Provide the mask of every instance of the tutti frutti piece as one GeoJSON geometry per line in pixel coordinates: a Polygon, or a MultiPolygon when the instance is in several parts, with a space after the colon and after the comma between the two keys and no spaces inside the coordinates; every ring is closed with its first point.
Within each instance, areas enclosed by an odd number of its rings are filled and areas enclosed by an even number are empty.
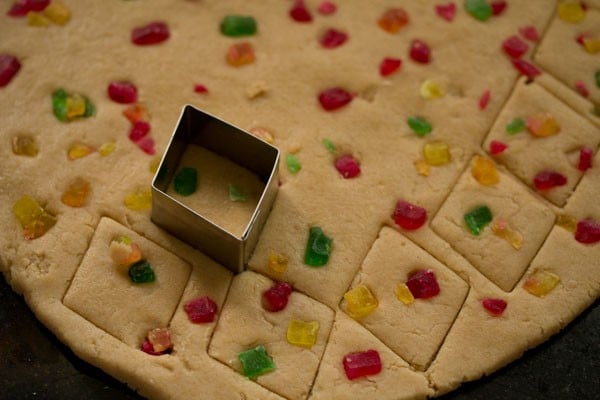
{"type": "Polygon", "coordinates": [[[21,67],[19,60],[15,56],[8,54],[0,54],[0,87],[6,86],[14,77],[17,74],[21,67]]]}
{"type": "Polygon", "coordinates": [[[289,323],[287,329],[286,338],[289,344],[301,347],[310,348],[316,344],[319,327],[319,321],[312,321],[306,322],[292,319],[289,323]]]}
{"type": "Polygon", "coordinates": [[[293,290],[292,286],[286,282],[277,282],[272,286],[268,289],[263,292],[261,302],[264,309],[271,312],[277,312],[283,310],[287,305],[290,296],[293,290]]]}
{"type": "Polygon", "coordinates": [[[465,0],[465,10],[474,18],[478,20],[483,22],[488,20],[493,14],[493,10],[491,5],[485,0],[465,0]]]}
{"type": "Polygon", "coordinates": [[[39,152],[37,142],[33,136],[25,135],[17,135],[12,138],[12,150],[15,155],[31,157],[35,157],[39,152]]]}
{"type": "Polygon", "coordinates": [[[346,154],[341,156],[336,159],[334,164],[337,171],[341,174],[343,178],[348,179],[358,176],[361,172],[360,164],[352,155],[346,154]]]}
{"type": "Polygon", "coordinates": [[[161,43],[167,40],[170,36],[170,30],[166,23],[159,21],[154,22],[142,26],[134,28],[131,33],[131,42],[139,46],[153,45],[161,43]]]}
{"type": "Polygon", "coordinates": [[[405,283],[408,288],[415,299],[426,299],[437,296],[440,292],[440,288],[435,275],[433,271],[426,269],[420,270],[414,272],[409,275],[407,280],[405,283]]]}
{"type": "Polygon", "coordinates": [[[554,273],[544,270],[537,270],[529,275],[526,279],[523,284],[523,288],[529,293],[538,297],[543,297],[549,293],[557,286],[560,281],[560,277],[554,273]]]}
{"type": "Polygon", "coordinates": [[[410,20],[408,13],[404,9],[400,8],[389,8],[378,18],[377,23],[381,29],[389,33],[393,34],[398,32],[404,28],[408,24],[410,20]]]}
{"type": "Polygon", "coordinates": [[[468,212],[464,216],[464,220],[466,224],[468,229],[472,234],[477,236],[481,234],[482,230],[491,222],[493,218],[491,210],[487,206],[483,205],[475,208],[468,212]]]}
{"type": "Polygon", "coordinates": [[[477,155],[472,159],[471,164],[471,173],[475,180],[481,184],[485,186],[492,186],[497,184],[500,179],[494,162],[484,157],[477,155]]]}
{"type": "Polygon", "coordinates": [[[23,230],[23,235],[25,239],[29,240],[37,238],[42,236],[56,224],[57,220],[54,216],[49,213],[34,199],[27,195],[23,195],[20,199],[15,202],[12,207],[13,213],[19,222],[23,230]]]}
{"type": "Polygon", "coordinates": [[[331,49],[336,48],[344,44],[348,39],[348,34],[342,31],[336,29],[330,28],[324,32],[320,39],[320,43],[324,48],[331,49]]]}
{"type": "Polygon", "coordinates": [[[481,302],[484,309],[491,315],[495,317],[501,316],[504,312],[507,306],[507,302],[505,300],[497,298],[484,298],[481,302]]]}
{"type": "Polygon", "coordinates": [[[558,172],[550,170],[546,170],[538,173],[534,178],[534,184],[537,189],[541,191],[546,191],[552,189],[556,187],[562,186],[567,184],[567,177],[566,177],[558,172]]]}
{"type": "Polygon", "coordinates": [[[55,116],[59,121],[66,122],[81,118],[86,118],[95,114],[95,107],[87,97],[77,93],[72,94],[68,93],[63,89],[59,88],[52,93],[52,102],[53,112],[55,116]]]}
{"type": "Polygon", "coordinates": [[[450,161],[451,157],[448,145],[444,142],[440,141],[433,141],[435,142],[426,143],[423,147],[423,154],[425,161],[428,165],[435,166],[440,166],[448,164],[450,161]]]}
{"type": "Polygon", "coordinates": [[[110,246],[110,252],[111,258],[117,267],[122,270],[127,271],[131,265],[142,260],[142,253],[139,245],[126,236],[121,236],[111,241],[110,246]]]}
{"type": "Polygon", "coordinates": [[[585,244],[591,244],[596,243],[600,241],[600,222],[596,221],[592,219],[585,219],[577,222],[575,233],[575,239],[579,242],[585,244]]]}
{"type": "Polygon", "coordinates": [[[423,137],[428,134],[432,131],[432,126],[424,117],[420,116],[412,116],[408,118],[407,123],[408,125],[415,134],[420,137],[423,137]]]}
{"type": "Polygon", "coordinates": [[[329,259],[331,253],[333,240],[327,236],[321,228],[317,226],[309,227],[309,235],[306,246],[304,258],[304,263],[309,266],[314,267],[320,267],[326,265],[329,259]]]}
{"type": "Polygon", "coordinates": [[[91,183],[83,178],[79,177],[70,183],[66,190],[63,193],[61,197],[61,201],[66,205],[77,208],[78,207],[82,207],[86,205],[90,195],[91,191],[91,183]]]}
{"type": "Polygon", "coordinates": [[[379,374],[382,369],[382,364],[378,351],[370,349],[370,350],[346,354],[343,358],[343,365],[346,376],[349,380],[353,380],[362,377],[379,374]]]}
{"type": "Polygon", "coordinates": [[[226,59],[229,65],[236,67],[240,67],[246,65],[254,63],[256,57],[255,56],[254,49],[251,43],[247,42],[241,42],[239,43],[235,43],[230,46],[227,52],[226,59]]]}
{"type": "Polygon", "coordinates": [[[242,371],[245,376],[251,379],[253,379],[272,371],[276,368],[272,358],[268,355],[265,346],[259,345],[254,348],[238,353],[238,358],[242,366],[242,371]]]}
{"type": "Polygon", "coordinates": [[[267,260],[268,266],[271,270],[278,273],[282,273],[286,271],[288,264],[288,259],[285,255],[272,251],[269,255],[267,260]]]}
{"type": "Polygon", "coordinates": [[[392,217],[395,223],[402,228],[408,230],[415,230],[423,226],[427,218],[427,213],[426,209],[403,200],[398,200],[395,207],[392,217]]]}
{"type": "Polygon", "coordinates": [[[291,153],[287,153],[285,159],[287,169],[291,174],[295,174],[299,172],[300,171],[302,167],[300,162],[297,157],[293,154],[291,153]]]}
{"type": "Polygon", "coordinates": [[[129,266],[128,274],[132,282],[137,284],[150,283],[154,282],[156,278],[154,271],[150,263],[146,260],[143,259],[129,266]]]}
{"type": "Polygon", "coordinates": [[[179,194],[183,196],[189,196],[197,191],[197,169],[190,167],[184,167],[176,174],[173,180],[174,190],[179,194]]]}
{"type": "Polygon", "coordinates": [[[323,109],[327,111],[333,111],[343,107],[351,102],[353,98],[352,94],[343,88],[339,87],[334,87],[323,90],[319,95],[318,99],[323,109]]]}
{"type": "Polygon", "coordinates": [[[303,23],[307,23],[311,22],[313,18],[306,6],[304,0],[296,0],[290,9],[289,14],[292,19],[297,22],[303,23]]]}
{"type": "Polygon", "coordinates": [[[197,324],[202,323],[209,323],[214,321],[217,311],[217,305],[209,296],[203,296],[189,301],[184,305],[184,309],[190,321],[197,324]]]}
{"type": "Polygon", "coordinates": [[[352,318],[359,319],[365,317],[377,309],[379,303],[377,299],[367,286],[361,284],[351,289],[343,295],[345,302],[345,310],[352,318]]]}
{"type": "Polygon", "coordinates": [[[133,83],[126,81],[114,81],[109,84],[107,89],[107,93],[110,99],[118,103],[125,104],[131,104],[137,102],[137,87],[133,83]]]}
{"type": "Polygon", "coordinates": [[[252,16],[236,15],[226,15],[222,21],[220,26],[220,30],[223,35],[230,37],[234,37],[247,36],[254,35],[257,31],[257,25],[256,21],[252,16]]]}

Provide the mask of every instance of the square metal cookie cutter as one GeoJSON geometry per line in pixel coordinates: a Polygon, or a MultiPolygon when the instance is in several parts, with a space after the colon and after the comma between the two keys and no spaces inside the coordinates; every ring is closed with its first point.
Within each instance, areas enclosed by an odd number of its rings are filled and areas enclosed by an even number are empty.
{"type": "Polygon", "coordinates": [[[152,209],[151,218],[153,222],[227,267],[236,273],[243,271],[253,251],[276,196],[278,187],[278,170],[280,154],[278,149],[237,127],[187,104],[183,109],[176,127],[152,183],[152,209]],[[199,145],[257,174],[265,186],[248,224],[240,237],[236,236],[166,193],[172,181],[182,156],[188,145],[199,145]]]}

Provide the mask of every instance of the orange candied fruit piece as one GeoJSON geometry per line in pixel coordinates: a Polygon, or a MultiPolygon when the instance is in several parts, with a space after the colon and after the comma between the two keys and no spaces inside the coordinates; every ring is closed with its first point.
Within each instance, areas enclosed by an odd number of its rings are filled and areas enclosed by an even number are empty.
{"type": "Polygon", "coordinates": [[[560,126],[556,119],[552,115],[545,113],[538,113],[526,117],[526,126],[531,135],[538,137],[546,137],[554,135],[560,132],[560,126]]]}
{"type": "Polygon", "coordinates": [[[249,64],[252,64],[255,60],[255,56],[254,49],[251,43],[247,42],[241,42],[232,45],[228,50],[227,55],[227,62],[231,65],[237,67],[249,64]]]}
{"type": "Polygon", "coordinates": [[[553,273],[543,270],[539,270],[529,275],[523,284],[523,288],[529,293],[538,297],[543,297],[554,289],[560,281],[559,276],[553,273]]]}
{"type": "Polygon", "coordinates": [[[123,115],[133,124],[139,121],[143,121],[145,122],[149,121],[150,117],[149,113],[145,105],[140,103],[136,103],[129,106],[123,110],[123,115]]]}
{"type": "Polygon", "coordinates": [[[60,200],[66,205],[73,207],[83,207],[87,203],[91,190],[90,183],[86,180],[80,177],[78,177],[69,185],[63,194],[60,200]]]}
{"type": "Polygon", "coordinates": [[[377,22],[380,27],[387,32],[392,33],[397,33],[409,23],[409,17],[407,13],[404,9],[400,8],[391,8],[384,12],[380,17],[377,22]]]}
{"type": "Polygon", "coordinates": [[[491,228],[493,233],[497,236],[505,240],[514,248],[518,250],[522,247],[523,243],[523,236],[517,231],[513,229],[509,226],[507,221],[502,218],[495,218],[492,223],[491,228]]]}
{"type": "Polygon", "coordinates": [[[287,268],[288,264],[288,258],[281,254],[275,252],[271,252],[268,257],[268,265],[270,269],[276,272],[281,273],[285,272],[287,268]]]}
{"type": "Polygon", "coordinates": [[[487,186],[491,186],[496,185],[499,181],[499,175],[496,168],[495,163],[491,160],[482,156],[476,155],[471,162],[471,172],[473,177],[481,184],[487,186]]]}

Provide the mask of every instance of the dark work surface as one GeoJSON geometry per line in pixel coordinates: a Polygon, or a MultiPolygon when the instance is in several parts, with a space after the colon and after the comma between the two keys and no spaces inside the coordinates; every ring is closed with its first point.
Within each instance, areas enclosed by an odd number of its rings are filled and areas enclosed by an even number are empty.
{"type": "MultiPolygon", "coordinates": [[[[50,399],[54,400],[85,399],[129,400],[140,399],[135,393],[100,370],[80,360],[37,321],[25,304],[22,298],[14,293],[2,278],[0,278],[0,399],[50,399]]],[[[600,399],[600,302],[598,301],[561,332],[539,347],[527,352],[524,357],[488,377],[463,385],[460,389],[438,399],[444,400],[468,400],[545,399],[559,400],[575,399],[579,400],[600,399]]]]}

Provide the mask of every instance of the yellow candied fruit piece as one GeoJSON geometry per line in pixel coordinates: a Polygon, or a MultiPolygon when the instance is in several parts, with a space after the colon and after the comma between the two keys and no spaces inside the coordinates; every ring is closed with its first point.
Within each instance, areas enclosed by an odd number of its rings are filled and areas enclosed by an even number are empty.
{"type": "Polygon", "coordinates": [[[583,45],[586,51],[591,54],[595,54],[599,52],[600,52],[600,39],[590,38],[584,38],[583,41],[583,45]]]}
{"type": "Polygon", "coordinates": [[[61,2],[57,0],[52,0],[50,4],[44,9],[43,14],[51,21],[56,24],[60,25],[64,25],[70,20],[71,14],[70,10],[61,2]]]}
{"type": "Polygon", "coordinates": [[[34,138],[30,136],[20,135],[12,137],[12,150],[15,155],[21,155],[30,157],[34,157],[38,154],[39,150],[36,142],[34,138]]]}
{"type": "Polygon", "coordinates": [[[378,306],[378,301],[368,287],[364,285],[359,285],[346,292],[343,296],[346,302],[346,310],[350,316],[356,319],[365,317],[373,312],[378,306]]]}
{"type": "Polygon", "coordinates": [[[98,150],[100,155],[104,157],[105,157],[113,153],[116,148],[116,143],[114,142],[107,142],[103,144],[102,144],[98,150]]]}
{"type": "Polygon", "coordinates": [[[253,63],[255,61],[255,57],[254,50],[251,43],[247,42],[240,42],[232,45],[228,50],[226,59],[229,64],[235,67],[237,67],[253,63]]]}
{"type": "Polygon", "coordinates": [[[31,11],[27,13],[27,24],[30,26],[42,27],[49,26],[51,22],[44,14],[37,12],[31,11]]]}
{"type": "Polygon", "coordinates": [[[396,292],[395,292],[397,299],[401,301],[403,304],[408,305],[412,304],[414,301],[414,297],[412,293],[408,287],[405,283],[401,283],[397,285],[396,292]]]}
{"type": "Polygon", "coordinates": [[[152,203],[152,194],[150,188],[139,188],[136,190],[127,194],[124,200],[124,203],[127,208],[134,211],[141,211],[150,210],[152,203]]]}
{"type": "Polygon", "coordinates": [[[149,168],[151,173],[154,174],[157,172],[160,165],[161,158],[159,157],[154,157],[150,162],[149,168]]]}
{"type": "Polygon", "coordinates": [[[545,113],[539,113],[526,117],[526,124],[527,128],[531,135],[538,137],[546,137],[554,135],[560,132],[560,126],[556,119],[552,115],[545,113]]]}
{"type": "Polygon", "coordinates": [[[491,186],[496,185],[499,181],[499,175],[496,168],[495,163],[491,160],[485,157],[477,155],[472,159],[471,164],[471,172],[473,177],[481,184],[487,186],[491,186]]]}
{"type": "Polygon", "coordinates": [[[13,213],[23,228],[24,227],[41,217],[45,210],[40,206],[38,202],[29,196],[28,195],[24,195],[13,204],[13,213]]]}
{"type": "Polygon", "coordinates": [[[264,128],[258,127],[254,127],[249,129],[249,132],[253,135],[265,141],[270,144],[273,144],[274,140],[274,138],[271,132],[264,128]]]}
{"type": "Polygon", "coordinates": [[[61,201],[66,205],[73,207],[81,207],[85,206],[88,200],[91,191],[91,187],[89,182],[82,178],[78,177],[70,184],[61,197],[61,201]]]}
{"type": "Polygon", "coordinates": [[[523,243],[523,237],[518,231],[514,230],[509,226],[507,221],[501,218],[495,218],[492,223],[491,228],[494,234],[499,237],[505,240],[514,248],[518,250],[522,247],[523,243]]]}
{"type": "Polygon", "coordinates": [[[558,8],[558,16],[562,21],[573,23],[577,23],[583,20],[585,16],[585,11],[583,7],[579,1],[565,1],[560,4],[558,8]]]}
{"type": "Polygon", "coordinates": [[[74,94],[67,97],[66,102],[66,116],[68,120],[71,120],[81,116],[85,115],[86,109],[86,98],[79,94],[74,94]]]}
{"type": "Polygon", "coordinates": [[[314,321],[306,322],[293,319],[289,322],[286,337],[289,344],[306,348],[310,348],[316,344],[319,327],[319,321],[314,321]]]}
{"type": "Polygon", "coordinates": [[[56,217],[44,211],[39,217],[35,219],[30,223],[23,227],[23,235],[25,239],[30,240],[40,237],[43,235],[55,225],[57,221],[56,217]]]}
{"type": "Polygon", "coordinates": [[[575,232],[577,228],[577,224],[578,222],[576,218],[570,215],[564,214],[559,214],[557,217],[556,224],[564,229],[565,229],[570,232],[575,232]]]}
{"type": "Polygon", "coordinates": [[[420,94],[422,98],[427,99],[435,99],[443,97],[445,93],[441,86],[437,83],[431,80],[425,80],[420,87],[420,94]]]}
{"type": "Polygon", "coordinates": [[[68,159],[70,160],[74,160],[82,158],[96,151],[94,148],[85,144],[79,143],[75,143],[77,144],[72,145],[70,149],[68,151],[68,159]]]}
{"type": "Polygon", "coordinates": [[[441,141],[436,141],[425,144],[423,148],[423,155],[426,163],[431,166],[439,166],[447,164],[450,162],[450,153],[447,144],[441,141]]]}
{"type": "Polygon", "coordinates": [[[281,254],[275,252],[271,252],[268,257],[268,265],[270,269],[276,272],[281,273],[285,272],[287,268],[288,262],[288,258],[281,254]]]}
{"type": "Polygon", "coordinates": [[[553,273],[546,271],[542,270],[538,270],[527,277],[527,278],[523,284],[523,288],[529,293],[538,297],[543,297],[554,289],[560,281],[559,276],[553,273]]]}
{"type": "Polygon", "coordinates": [[[430,167],[427,163],[426,161],[421,159],[414,162],[414,164],[418,174],[422,176],[429,176],[430,172],[430,167]]]}

